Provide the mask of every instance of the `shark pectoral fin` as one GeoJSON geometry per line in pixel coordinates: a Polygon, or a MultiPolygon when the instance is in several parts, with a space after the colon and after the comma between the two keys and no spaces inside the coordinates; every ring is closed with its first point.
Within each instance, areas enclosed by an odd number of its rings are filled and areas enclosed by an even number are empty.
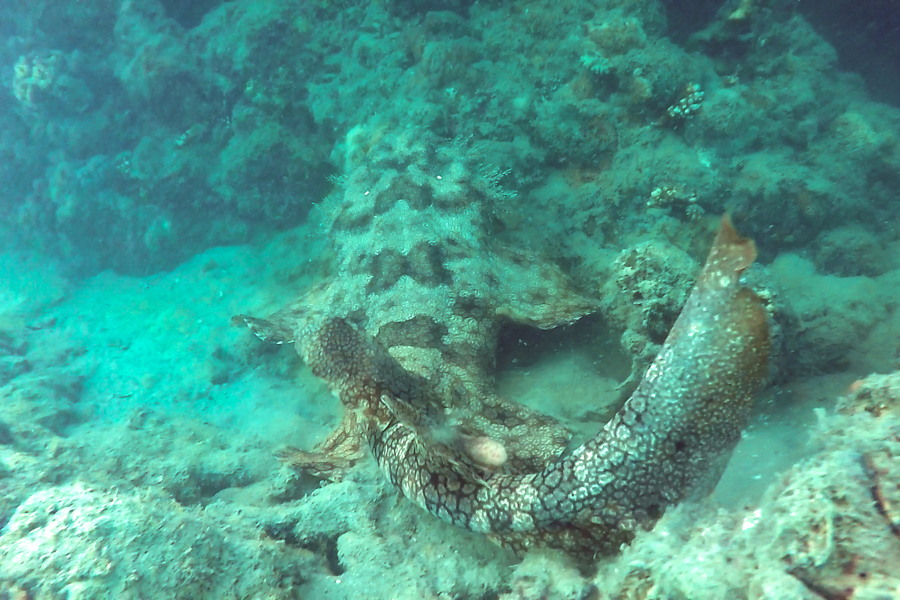
{"type": "Polygon", "coordinates": [[[266,342],[277,344],[281,344],[294,343],[293,333],[269,321],[241,314],[232,317],[231,322],[236,325],[245,324],[257,337],[266,342]]]}

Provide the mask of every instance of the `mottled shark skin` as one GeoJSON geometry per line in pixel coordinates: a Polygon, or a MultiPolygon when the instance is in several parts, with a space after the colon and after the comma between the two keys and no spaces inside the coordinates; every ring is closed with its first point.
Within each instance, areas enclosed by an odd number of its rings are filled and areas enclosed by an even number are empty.
{"type": "MultiPolygon", "coordinates": [[[[294,344],[304,359],[329,320],[338,319],[351,323],[366,337],[372,339],[428,390],[409,399],[409,420],[451,442],[486,437],[504,446],[507,455],[505,471],[534,472],[565,450],[571,433],[557,421],[495,394],[494,371],[498,332],[505,321],[547,329],[570,323],[597,310],[600,303],[575,291],[562,270],[542,255],[498,241],[503,227],[499,216],[513,200],[496,185],[497,172],[484,169],[484,157],[475,147],[438,141],[424,131],[385,134],[340,183],[337,191],[323,203],[324,229],[332,255],[324,262],[327,273],[312,289],[265,320],[241,317],[262,340],[294,344]]],[[[331,479],[339,479],[347,468],[366,456],[366,425],[357,412],[360,402],[344,393],[345,417],[338,429],[312,452],[289,450],[281,456],[294,466],[331,479]]]]}
{"type": "MultiPolygon", "coordinates": [[[[436,394],[430,380],[404,369],[393,355],[359,327],[342,318],[326,318],[309,325],[297,336],[298,350],[315,374],[328,382],[347,407],[354,439],[363,438],[385,475],[409,499],[445,521],[484,534],[520,553],[534,546],[558,547],[582,559],[614,553],[640,529],[651,526],[664,510],[717,480],[748,419],[753,394],[766,379],[769,346],[767,314],[757,295],[741,284],[740,275],[755,259],[754,243],[737,235],[727,216],[723,220],[705,266],[688,300],[660,352],[630,399],[597,435],[569,455],[551,457],[539,469],[489,469],[451,441],[435,434],[433,408],[436,394]]],[[[251,328],[265,327],[266,322],[250,320],[251,328]]]]}

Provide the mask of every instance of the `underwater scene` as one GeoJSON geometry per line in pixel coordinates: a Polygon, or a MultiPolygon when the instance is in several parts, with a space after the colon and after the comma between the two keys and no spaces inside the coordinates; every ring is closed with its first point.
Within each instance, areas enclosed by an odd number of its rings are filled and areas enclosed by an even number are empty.
{"type": "Polygon", "coordinates": [[[888,0],[0,0],[0,600],[176,599],[493,600],[900,600],[900,3],[888,0]]]}

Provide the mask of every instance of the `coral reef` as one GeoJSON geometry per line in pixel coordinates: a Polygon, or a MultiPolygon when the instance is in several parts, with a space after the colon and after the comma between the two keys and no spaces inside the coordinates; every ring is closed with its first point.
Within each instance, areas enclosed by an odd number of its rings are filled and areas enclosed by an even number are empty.
{"type": "Polygon", "coordinates": [[[623,331],[621,339],[622,346],[633,361],[630,378],[623,386],[635,385],[655,357],[686,301],[692,285],[697,265],[687,254],[677,248],[665,246],[658,242],[646,242],[620,252],[611,266],[606,284],[602,290],[603,298],[603,312],[612,324],[623,331]]]}
{"type": "Polygon", "coordinates": [[[476,3],[438,11],[404,3],[210,2],[192,8],[190,19],[168,2],[137,0],[116,4],[87,0],[71,5],[43,6],[17,15],[6,55],[12,96],[41,109],[21,111],[32,132],[4,128],[3,146],[20,162],[32,163],[26,178],[11,188],[21,226],[50,248],[65,250],[84,273],[110,268],[139,273],[166,268],[209,245],[237,241],[304,221],[311,205],[327,193],[327,175],[349,171],[346,147],[398,128],[426,128],[441,138],[471,137],[484,144],[494,163],[514,174],[522,220],[554,224],[542,233],[566,261],[579,261],[591,250],[573,241],[587,235],[591,245],[618,252],[650,229],[692,253],[705,237],[702,214],[721,214],[727,207],[767,252],[800,248],[824,230],[854,224],[883,243],[894,239],[887,224],[898,217],[887,197],[898,185],[897,110],[865,101],[858,79],[835,70],[836,52],[782,2],[729,3],[701,30],[685,36],[677,9],[658,2],[579,4],[561,13],[550,0],[535,0],[508,8],[476,3]],[[662,213],[639,209],[658,190],[675,190],[697,201],[662,213]],[[543,204],[535,190],[555,180],[567,202],[543,204]],[[203,215],[214,213],[217,221],[206,231],[192,226],[203,215]],[[665,38],[667,16],[677,39],[689,38],[687,49],[665,38]],[[79,175],[61,186],[60,170],[79,175]],[[115,167],[125,161],[132,167],[124,177],[115,167]]]}
{"type": "MultiPolygon", "coordinates": [[[[25,260],[1,272],[13,293],[32,289],[27,295],[2,295],[0,352],[7,367],[0,406],[0,545],[44,542],[42,536],[59,523],[49,514],[30,535],[17,529],[16,538],[7,537],[9,524],[29,497],[28,509],[51,501],[93,523],[108,513],[98,511],[116,498],[118,510],[186,523],[187,531],[202,522],[199,538],[222,550],[222,560],[207,555],[176,580],[169,570],[142,570],[142,579],[116,579],[131,565],[140,570],[168,546],[141,546],[146,559],[134,558],[134,546],[118,544],[107,551],[115,576],[92,570],[81,578],[76,567],[80,554],[67,558],[54,552],[54,572],[29,553],[33,560],[23,562],[21,553],[4,554],[0,575],[5,593],[31,594],[73,586],[96,591],[121,583],[123,592],[167,587],[177,580],[202,591],[210,575],[241,566],[246,587],[275,597],[667,597],[720,598],[723,589],[733,590],[735,598],[770,589],[773,597],[815,597],[816,584],[834,585],[834,580],[808,576],[809,588],[780,561],[779,552],[796,552],[798,563],[823,562],[823,566],[841,563],[844,536],[829,547],[826,526],[847,511],[846,499],[866,502],[862,519],[852,523],[862,544],[872,535],[882,536],[890,524],[872,508],[872,485],[885,500],[891,489],[891,463],[880,454],[897,425],[888,409],[895,398],[897,374],[859,383],[839,416],[827,416],[814,443],[785,475],[775,475],[764,504],[726,509],[688,504],[667,512],[653,531],[641,533],[621,557],[599,564],[597,576],[576,569],[569,559],[552,553],[529,553],[521,563],[485,539],[446,525],[399,497],[370,461],[363,461],[340,482],[325,484],[277,465],[273,449],[288,443],[309,449],[334,424],[333,402],[296,360],[296,353],[263,351],[264,347],[223,326],[228,316],[245,305],[261,312],[278,303],[286,288],[300,292],[313,282],[318,266],[296,256],[314,256],[317,240],[294,232],[278,237],[266,248],[215,249],[181,267],[175,273],[147,280],[108,275],[93,279],[77,290],[25,260]],[[875,450],[870,467],[856,460],[854,439],[862,439],[865,453],[875,450]],[[819,453],[824,448],[840,451],[842,463],[819,453]],[[205,527],[222,527],[228,542],[205,527]]],[[[106,541],[134,530],[154,535],[146,521],[121,515],[122,528],[103,526],[84,536],[93,542],[60,540],[88,556],[106,541]]],[[[535,370],[525,379],[548,395],[550,403],[565,403],[575,391],[535,370]]],[[[782,453],[765,421],[753,421],[751,437],[765,457],[782,453]]],[[[895,323],[879,321],[884,337],[873,344],[890,352],[899,368],[895,323]]],[[[859,572],[846,582],[883,590],[890,580],[873,568],[872,584],[863,584],[859,572]]],[[[790,410],[784,391],[763,409],[770,420],[779,410],[790,410]]],[[[798,287],[815,289],[818,275],[797,271],[798,287]]],[[[755,472],[760,459],[737,465],[739,480],[755,472]]],[[[559,372],[559,382],[572,379],[570,366],[559,372]]],[[[215,579],[228,587],[233,580],[224,571],[215,579]]],[[[801,427],[783,433],[794,438],[806,437],[801,427]]],[[[886,291],[897,288],[886,276],[880,283],[886,291]]]]}
{"type": "MultiPolygon", "coordinates": [[[[897,389],[900,325],[900,124],[895,9],[889,2],[726,0],[709,3],[609,0],[485,2],[250,0],[31,0],[0,5],[0,598],[115,597],[418,598],[864,598],[896,596],[897,389]],[[594,573],[551,551],[530,551],[521,560],[479,536],[447,525],[403,499],[354,443],[341,444],[340,405],[294,352],[262,344],[228,322],[237,311],[265,316],[297,297],[282,317],[305,311],[308,299],[326,316],[351,321],[433,394],[423,434],[433,435],[482,478],[533,467],[583,444],[617,410],[655,356],[688,295],[698,262],[708,252],[718,216],[726,212],[759,247],[761,264],[744,273],[771,318],[770,381],[711,501],[679,504],[594,573]],[[339,472],[308,453],[322,443],[345,454],[339,472]],[[295,472],[275,457],[286,446],[290,460],[339,482],[295,472]]],[[[287,343],[296,337],[277,319],[259,330],[287,343]]]]}
{"type": "Polygon", "coordinates": [[[132,595],[147,597],[217,597],[267,595],[279,597],[307,579],[315,567],[316,560],[311,553],[286,552],[284,547],[273,542],[254,540],[254,532],[244,524],[215,517],[205,511],[180,509],[168,498],[146,493],[140,494],[95,489],[84,485],[73,484],[35,493],[19,505],[4,529],[0,559],[3,569],[0,578],[0,591],[8,595],[24,594],[38,597],[132,595]],[[248,564],[258,565],[253,575],[248,575],[244,567],[248,564]],[[147,548],[166,548],[165,554],[149,553],[147,548]]]}

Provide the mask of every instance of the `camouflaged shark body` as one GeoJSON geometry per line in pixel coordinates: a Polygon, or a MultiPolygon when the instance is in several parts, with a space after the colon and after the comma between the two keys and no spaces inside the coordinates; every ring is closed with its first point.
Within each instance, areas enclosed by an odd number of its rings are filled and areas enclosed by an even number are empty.
{"type": "Polygon", "coordinates": [[[559,423],[492,393],[492,373],[498,328],[504,319],[546,328],[568,323],[598,308],[595,302],[572,291],[559,269],[528,254],[498,247],[490,238],[490,204],[497,202],[496,189],[476,178],[464,160],[424,142],[398,136],[388,144],[384,157],[354,171],[340,196],[330,202],[332,240],[335,251],[335,273],[293,305],[265,320],[242,317],[261,339],[292,343],[315,374],[328,382],[347,408],[341,426],[313,452],[292,452],[284,457],[296,466],[334,479],[369,450],[390,480],[410,499],[447,522],[483,533],[520,552],[534,545],[559,547],[585,556],[613,552],[713,473],[714,478],[746,422],[752,394],[765,377],[768,352],[767,315],[754,294],[740,285],[739,276],[756,255],[752,243],[737,236],[726,219],[691,297],[653,365],[627,403],[599,434],[569,455],[562,456],[570,435],[559,423]],[[490,469],[457,442],[478,437],[500,444],[509,459],[490,469]]]}
{"type": "MultiPolygon", "coordinates": [[[[340,318],[352,323],[381,346],[406,370],[428,382],[430,395],[418,401],[419,420],[429,429],[458,439],[485,436],[504,444],[509,458],[506,469],[535,470],[560,453],[571,437],[567,429],[550,418],[497,396],[493,390],[495,355],[499,329],[504,320],[547,329],[570,323],[598,309],[597,301],[576,293],[558,267],[538,255],[496,243],[497,209],[508,199],[491,180],[491,174],[472,163],[483,159],[456,145],[438,146],[426,137],[403,134],[390,136],[368,154],[367,162],[351,170],[340,191],[322,203],[332,252],[332,273],[297,301],[264,320],[245,318],[258,337],[274,342],[299,343],[298,352],[305,357],[303,346],[329,319],[340,318]]],[[[293,451],[282,456],[297,467],[333,478],[366,453],[352,398],[341,398],[348,409],[341,427],[313,453],[293,451]]]]}

